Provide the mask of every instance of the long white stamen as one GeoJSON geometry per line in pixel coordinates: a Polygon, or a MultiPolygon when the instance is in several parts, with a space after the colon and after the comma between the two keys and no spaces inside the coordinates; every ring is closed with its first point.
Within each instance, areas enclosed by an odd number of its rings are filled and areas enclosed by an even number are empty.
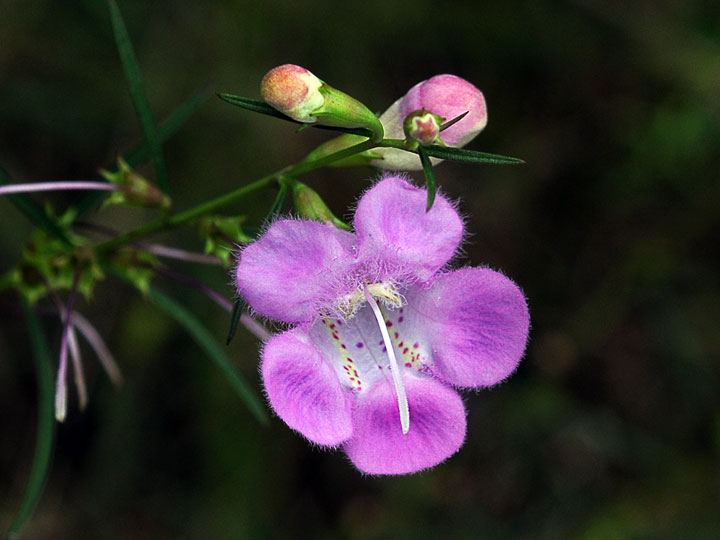
{"type": "Polygon", "coordinates": [[[393,346],[383,316],[377,303],[366,287],[368,286],[363,286],[364,296],[372,310],[378,324],[390,362],[397,398],[402,430],[403,434],[407,434],[409,430],[409,411],[407,398],[393,346]]]}

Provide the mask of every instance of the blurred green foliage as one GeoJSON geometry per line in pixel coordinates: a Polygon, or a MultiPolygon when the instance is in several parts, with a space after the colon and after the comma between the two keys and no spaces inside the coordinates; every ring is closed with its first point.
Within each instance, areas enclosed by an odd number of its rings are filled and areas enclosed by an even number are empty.
{"type": "MultiPolygon", "coordinates": [[[[461,453],[432,471],[405,478],[362,478],[341,453],[313,449],[277,419],[263,428],[183,330],[154,307],[112,280],[100,282],[90,302],[79,299],[78,309],[96,324],[123,368],[126,384],[116,393],[86,352],[91,403],[84,414],[71,407],[68,421],[58,427],[54,461],[45,492],[27,529],[27,538],[580,538],[715,538],[720,527],[718,514],[720,439],[720,269],[717,246],[720,229],[720,20],[715,2],[699,0],[625,4],[587,0],[523,2],[291,2],[119,0],[157,121],[209,82],[219,91],[256,97],[263,72],[280,63],[298,63],[380,112],[417,82],[438,73],[452,72],[473,82],[486,93],[490,123],[471,149],[522,157],[528,165],[509,168],[443,164],[434,171],[441,190],[460,201],[470,235],[463,262],[500,268],[525,288],[533,323],[528,353],[515,376],[497,389],[466,395],[470,431],[461,453]]],[[[14,181],[93,179],[142,137],[116,50],[106,3],[5,0],[0,6],[0,162],[14,181]]],[[[211,98],[163,148],[168,177],[177,209],[214,197],[301,158],[329,136],[249,113],[211,98]]],[[[16,298],[0,296],[0,527],[7,530],[19,506],[31,464],[36,426],[36,391],[30,344],[16,298]]],[[[340,218],[368,182],[370,171],[331,169],[303,177],[340,218]]],[[[0,273],[14,265],[33,232],[30,223],[6,199],[0,199],[0,273]]],[[[159,280],[155,283],[181,301],[223,341],[230,317],[189,287],[159,280]]],[[[241,329],[226,351],[259,393],[257,342],[241,329]]],[[[152,217],[148,210],[109,209],[91,220],[120,231],[152,217]]],[[[222,270],[186,264],[181,270],[232,298],[229,276],[222,270]]],[[[201,239],[187,231],[161,236],[167,244],[203,251],[201,239]]],[[[270,191],[240,209],[258,222],[273,203],[270,191]]],[[[59,346],[60,323],[51,311],[41,320],[52,352],[59,346]]],[[[59,215],[82,194],[48,195],[59,215]]]]}

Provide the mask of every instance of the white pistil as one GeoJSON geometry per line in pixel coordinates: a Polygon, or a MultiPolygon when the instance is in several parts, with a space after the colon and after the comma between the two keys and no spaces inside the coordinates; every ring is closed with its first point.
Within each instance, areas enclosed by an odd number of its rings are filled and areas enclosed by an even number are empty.
{"type": "Polygon", "coordinates": [[[379,327],[389,359],[398,401],[398,405],[403,435],[409,432],[409,411],[407,398],[393,346],[387,328],[386,323],[378,305],[372,295],[368,290],[367,286],[363,286],[364,296],[373,312],[379,327]]]}

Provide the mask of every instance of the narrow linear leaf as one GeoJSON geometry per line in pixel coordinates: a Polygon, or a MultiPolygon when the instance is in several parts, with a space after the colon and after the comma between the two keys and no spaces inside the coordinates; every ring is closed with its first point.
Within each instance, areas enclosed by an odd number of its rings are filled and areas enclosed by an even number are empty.
{"type": "MultiPolygon", "coordinates": [[[[211,86],[206,86],[195,93],[182,103],[162,122],[157,126],[157,134],[161,145],[177,133],[180,129],[202,104],[213,94],[211,86]]],[[[81,220],[100,204],[107,195],[100,192],[90,192],[78,203],[76,221],[81,220]]],[[[144,137],[139,143],[126,153],[125,160],[131,167],[136,167],[148,159],[150,153],[147,141],[144,137]]]]}
{"type": "Polygon", "coordinates": [[[267,414],[261,401],[253,392],[246,381],[229,360],[224,351],[209,331],[190,311],[170,297],[151,287],[148,291],[148,296],[153,303],[173,318],[186,329],[196,342],[207,354],[220,370],[238,395],[245,403],[259,422],[264,424],[268,422],[267,414]]]}
{"type": "Polygon", "coordinates": [[[433,145],[424,148],[428,156],[449,160],[471,163],[506,164],[507,165],[521,164],[526,163],[522,160],[517,158],[499,155],[452,147],[444,147],[433,145]]]}
{"type": "Polygon", "coordinates": [[[158,184],[164,193],[168,194],[167,175],[160,142],[134,50],[120,11],[115,0],[108,0],[112,27],[118,51],[129,88],[134,107],[145,136],[149,149],[151,159],[158,184]]]}
{"type": "Polygon", "coordinates": [[[302,131],[308,127],[357,135],[369,138],[375,136],[370,130],[363,128],[349,128],[312,124],[299,122],[278,111],[263,101],[225,93],[220,93],[216,95],[221,99],[231,104],[245,109],[251,111],[267,115],[300,125],[302,131]]]}
{"type": "Polygon", "coordinates": [[[237,298],[233,304],[231,315],[230,325],[227,336],[226,341],[226,345],[229,345],[236,333],[240,322],[243,311],[247,303],[242,298],[237,298]]]}
{"type": "MultiPolygon", "coordinates": [[[[193,94],[176,108],[166,119],[157,126],[157,133],[160,144],[164,143],[180,130],[180,129],[198,109],[213,93],[213,88],[208,85],[199,90],[193,94]]],[[[147,140],[144,140],[129,151],[125,158],[128,164],[134,167],[146,160],[149,156],[150,150],[147,140]]]]}
{"type": "Polygon", "coordinates": [[[50,357],[38,318],[32,310],[27,301],[23,301],[23,307],[28,327],[36,373],[38,397],[38,414],[37,437],[32,467],[26,491],[20,508],[11,526],[9,538],[18,538],[22,529],[31,515],[42,493],[50,466],[52,451],[54,444],[55,432],[53,398],[53,377],[50,357]]]}
{"type": "Polygon", "coordinates": [[[294,123],[303,124],[294,120],[282,113],[278,111],[263,101],[225,93],[220,93],[216,95],[221,99],[233,105],[238,106],[247,110],[271,116],[294,123]]]}
{"type": "Polygon", "coordinates": [[[426,211],[428,211],[432,208],[436,194],[436,186],[433,168],[425,149],[422,145],[418,147],[418,151],[426,181],[427,193],[427,200],[426,211]]]}
{"type": "MultiPolygon", "coordinates": [[[[22,213],[26,216],[29,221],[50,235],[59,239],[71,247],[73,243],[65,231],[52,219],[47,214],[32,198],[25,194],[7,195],[8,200],[22,213]]],[[[9,175],[0,167],[0,184],[6,185],[11,183],[9,175]]]]}

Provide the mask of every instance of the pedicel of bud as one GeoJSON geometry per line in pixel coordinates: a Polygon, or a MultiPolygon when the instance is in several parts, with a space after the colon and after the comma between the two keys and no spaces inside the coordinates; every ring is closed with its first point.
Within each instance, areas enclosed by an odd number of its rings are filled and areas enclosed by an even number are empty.
{"type": "MultiPolygon", "coordinates": [[[[302,162],[316,161],[325,157],[344,150],[364,141],[363,137],[352,134],[344,134],[323,143],[317,147],[304,158],[302,162]]],[[[332,162],[326,166],[331,167],[370,166],[374,159],[379,159],[381,156],[372,149],[332,162]]]]}
{"type": "Polygon", "coordinates": [[[263,78],[261,84],[261,96],[272,107],[298,122],[348,128],[365,128],[372,132],[374,142],[383,139],[383,127],[378,117],[359,101],[327,84],[305,68],[290,64],[285,64],[272,69],[263,78]]]}
{"type": "Polygon", "coordinates": [[[292,181],[293,204],[295,208],[302,217],[315,221],[330,223],[340,229],[349,231],[352,228],[336,217],[327,206],[318,193],[306,185],[298,181],[292,181]]]}
{"type": "MultiPolygon", "coordinates": [[[[407,117],[416,111],[424,110],[444,119],[451,120],[467,112],[462,119],[442,131],[439,140],[451,147],[462,147],[472,140],[487,125],[487,112],[485,100],[481,91],[466,80],[453,75],[444,74],[435,76],[412,87],[407,94],[398,100],[380,116],[387,138],[401,139],[406,137],[405,124],[407,117]]],[[[373,160],[372,165],[385,169],[406,170],[422,170],[420,158],[412,153],[393,148],[378,148],[373,150],[382,155],[381,159],[373,160]]],[[[433,158],[433,163],[440,161],[433,158]]]]}
{"type": "Polygon", "coordinates": [[[112,193],[106,200],[104,204],[105,206],[113,204],[129,204],[138,206],[167,209],[171,204],[171,199],[143,177],[138,174],[120,157],[118,157],[118,168],[117,172],[110,172],[102,169],[99,171],[102,176],[111,183],[120,187],[120,190],[112,193]]]}
{"type": "Polygon", "coordinates": [[[408,142],[425,146],[439,143],[443,144],[439,137],[441,126],[445,119],[427,110],[422,109],[412,112],[405,117],[403,124],[403,131],[408,142]]]}

